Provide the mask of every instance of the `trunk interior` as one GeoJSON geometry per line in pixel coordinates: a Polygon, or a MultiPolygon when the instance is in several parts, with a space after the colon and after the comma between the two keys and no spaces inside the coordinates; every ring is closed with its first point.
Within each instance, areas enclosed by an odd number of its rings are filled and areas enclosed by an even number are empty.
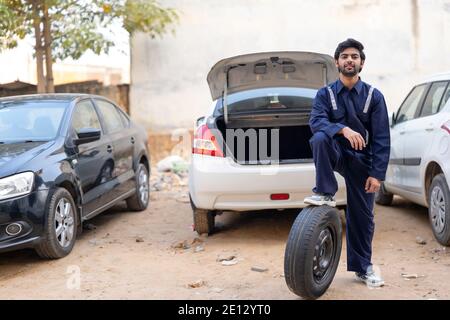
{"type": "Polygon", "coordinates": [[[308,122],[309,117],[309,113],[293,114],[271,114],[235,116],[230,116],[227,126],[222,116],[218,117],[215,123],[223,138],[224,152],[227,156],[232,156],[236,162],[241,164],[300,163],[311,163],[313,158],[309,142],[312,135],[308,122]]]}

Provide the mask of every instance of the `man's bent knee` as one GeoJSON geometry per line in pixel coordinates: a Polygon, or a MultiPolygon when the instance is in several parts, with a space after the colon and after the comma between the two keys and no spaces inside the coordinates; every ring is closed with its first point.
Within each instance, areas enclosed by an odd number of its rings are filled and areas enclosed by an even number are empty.
{"type": "Polygon", "coordinates": [[[310,140],[310,143],[313,144],[321,144],[326,143],[328,144],[331,140],[331,138],[326,134],[323,132],[320,131],[316,132],[310,140]]]}

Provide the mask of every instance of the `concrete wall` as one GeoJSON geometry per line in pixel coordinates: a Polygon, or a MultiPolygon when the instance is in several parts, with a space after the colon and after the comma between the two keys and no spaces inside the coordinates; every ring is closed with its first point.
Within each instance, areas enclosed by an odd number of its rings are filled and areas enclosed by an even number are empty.
{"type": "Polygon", "coordinates": [[[207,111],[211,102],[206,76],[212,65],[219,60],[226,57],[253,52],[283,50],[310,51],[333,54],[337,43],[352,36],[364,43],[367,58],[365,68],[361,74],[363,80],[374,85],[384,93],[390,110],[396,110],[413,83],[426,75],[450,70],[450,0],[251,0],[173,0],[161,2],[166,6],[174,7],[180,11],[180,22],[174,35],[167,35],[162,39],[151,39],[143,34],[136,34],[131,40],[131,71],[130,104],[132,118],[154,131],[163,131],[180,127],[191,128],[195,119],[207,111]]]}

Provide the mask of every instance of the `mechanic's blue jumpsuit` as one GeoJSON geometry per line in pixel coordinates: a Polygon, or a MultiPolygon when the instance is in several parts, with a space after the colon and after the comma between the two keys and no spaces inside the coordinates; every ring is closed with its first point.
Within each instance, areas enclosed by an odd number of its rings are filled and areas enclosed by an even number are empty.
{"type": "Polygon", "coordinates": [[[345,179],[347,190],[346,230],[347,248],[347,270],[364,273],[371,264],[372,249],[371,245],[374,231],[374,218],[373,214],[374,194],[365,192],[365,184],[369,175],[383,182],[385,175],[389,159],[390,145],[389,123],[386,105],[382,93],[359,79],[355,86],[350,91],[339,80],[319,90],[315,98],[309,124],[313,133],[310,143],[312,148],[316,171],[316,185],[313,192],[334,195],[339,188],[333,171],[340,173],[345,179]],[[347,139],[342,135],[337,134],[340,130],[347,126],[360,133],[362,137],[366,139],[366,147],[362,151],[353,149],[347,139]]]}

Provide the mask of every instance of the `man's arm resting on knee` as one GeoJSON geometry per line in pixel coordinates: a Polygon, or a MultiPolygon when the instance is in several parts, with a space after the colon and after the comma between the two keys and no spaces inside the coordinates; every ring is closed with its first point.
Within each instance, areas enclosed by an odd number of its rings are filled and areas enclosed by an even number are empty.
{"type": "Polygon", "coordinates": [[[327,91],[326,88],[321,88],[317,93],[315,98],[313,102],[313,106],[309,122],[313,134],[317,132],[321,131],[328,135],[331,139],[341,130],[345,127],[343,124],[331,122],[329,116],[329,110],[331,109],[327,91]]]}
{"type": "Polygon", "coordinates": [[[345,127],[339,131],[338,134],[340,134],[344,136],[350,143],[353,149],[360,150],[361,150],[366,147],[366,144],[363,137],[357,132],[348,127],[345,127]]]}

